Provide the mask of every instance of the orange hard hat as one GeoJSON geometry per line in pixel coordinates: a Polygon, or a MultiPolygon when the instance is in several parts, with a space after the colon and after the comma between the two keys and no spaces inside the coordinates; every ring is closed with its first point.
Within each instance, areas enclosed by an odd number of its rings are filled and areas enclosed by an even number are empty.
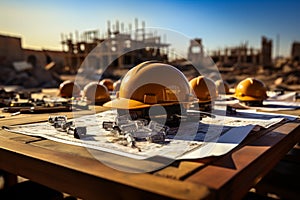
{"type": "Polygon", "coordinates": [[[164,106],[172,105],[189,102],[191,94],[189,85],[187,80],[183,73],[176,68],[170,65],[162,63],[152,61],[148,61],[140,64],[128,71],[122,80],[120,87],[119,94],[117,98],[111,101],[104,104],[103,106],[112,108],[125,109],[133,109],[146,108],[151,106],[157,104],[164,106]]]}
{"type": "Polygon", "coordinates": [[[230,93],[229,88],[230,88],[228,83],[225,81],[221,80],[217,80],[215,83],[217,90],[218,94],[228,94],[230,93]]]}
{"type": "Polygon", "coordinates": [[[199,103],[206,103],[210,102],[215,99],[216,99],[217,95],[216,85],[215,85],[214,81],[209,78],[203,76],[199,76],[194,78],[189,82],[191,88],[194,92],[197,98],[199,103]]]}
{"type": "Polygon", "coordinates": [[[241,101],[262,101],[266,99],[267,99],[267,89],[264,83],[261,81],[257,79],[253,78],[247,78],[243,80],[237,85],[237,86],[235,90],[235,98],[236,98],[241,101]]]}
{"type": "Polygon", "coordinates": [[[114,82],[110,79],[104,79],[100,81],[100,82],[101,85],[105,85],[107,87],[108,91],[113,91],[114,89],[114,85],[113,87],[114,82]]]}
{"type": "Polygon", "coordinates": [[[81,92],[80,86],[73,81],[67,80],[65,81],[64,82],[60,84],[59,89],[59,96],[69,98],[73,97],[77,97],[80,96],[80,90],[81,92]]]}
{"type": "Polygon", "coordinates": [[[110,96],[108,90],[105,85],[98,84],[98,82],[91,82],[84,87],[83,92],[83,97],[87,100],[94,103],[104,103],[108,101],[110,101],[110,96]]]}

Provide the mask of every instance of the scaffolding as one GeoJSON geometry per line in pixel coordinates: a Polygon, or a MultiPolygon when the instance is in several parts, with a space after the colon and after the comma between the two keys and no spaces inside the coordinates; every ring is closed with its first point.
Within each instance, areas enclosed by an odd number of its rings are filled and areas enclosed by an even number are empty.
{"type": "Polygon", "coordinates": [[[61,34],[61,42],[63,50],[66,54],[65,61],[70,70],[71,73],[76,73],[87,56],[97,47],[97,53],[93,53],[93,55],[89,57],[90,68],[96,70],[102,67],[109,66],[124,68],[129,68],[141,62],[148,60],[156,60],[164,62],[168,62],[168,48],[170,45],[161,41],[161,37],[153,33],[147,33],[145,29],[145,22],[141,22],[143,27],[139,28],[138,23],[138,19],[135,19],[135,30],[132,32],[132,25],[128,24],[128,31],[125,32],[124,23],[120,23],[118,20],[112,26],[110,21],[107,22],[107,31],[100,38],[100,31],[96,30],[85,31],[80,36],[76,30],[75,35],[75,41],[72,34],[67,35],[61,34]],[[126,54],[120,55],[123,52],[127,52],[126,54]],[[146,47],[141,49],[138,47],[146,47]],[[133,51],[128,52],[128,51],[132,49],[133,51]]]}

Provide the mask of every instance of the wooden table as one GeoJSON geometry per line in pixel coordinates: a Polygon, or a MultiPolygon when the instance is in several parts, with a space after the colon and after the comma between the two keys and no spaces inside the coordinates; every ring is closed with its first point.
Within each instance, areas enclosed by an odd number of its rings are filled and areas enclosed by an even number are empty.
{"type": "MultiPolygon", "coordinates": [[[[87,149],[81,147],[59,143],[52,141],[0,130],[0,169],[6,171],[8,175],[18,175],[52,188],[84,199],[209,199],[240,199],[270,170],[274,167],[279,160],[300,140],[300,121],[276,124],[274,127],[251,134],[239,145],[230,152],[223,156],[211,157],[203,159],[176,161],[166,168],[150,173],[127,173],[113,169],[95,159],[87,149]]],[[[0,126],[7,125],[44,121],[48,118],[48,114],[22,114],[17,116],[0,119],[0,126]]],[[[114,155],[102,152],[98,152],[100,156],[109,157],[114,155]]],[[[300,111],[295,110],[293,114],[299,115],[300,111]]],[[[71,117],[73,113],[62,113],[71,117]]]]}

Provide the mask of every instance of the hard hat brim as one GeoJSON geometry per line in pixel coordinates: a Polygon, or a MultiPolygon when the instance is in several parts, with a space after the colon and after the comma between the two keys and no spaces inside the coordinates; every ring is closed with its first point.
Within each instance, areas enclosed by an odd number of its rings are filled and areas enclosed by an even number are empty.
{"type": "Polygon", "coordinates": [[[152,106],[158,105],[163,106],[168,106],[180,104],[177,102],[164,103],[152,104],[146,104],[142,102],[130,99],[122,98],[118,98],[111,101],[107,102],[103,104],[103,107],[111,108],[122,109],[137,109],[148,108],[152,106]]]}
{"type": "Polygon", "coordinates": [[[267,97],[257,98],[249,96],[238,96],[234,95],[235,98],[241,101],[262,101],[266,99],[267,99],[267,97]]]}
{"type": "Polygon", "coordinates": [[[103,104],[103,107],[113,108],[122,109],[133,109],[146,108],[152,106],[148,104],[145,104],[141,102],[135,100],[123,98],[118,98],[113,100],[112,100],[103,104]]]}
{"type": "Polygon", "coordinates": [[[212,102],[212,99],[206,100],[199,100],[198,98],[198,103],[207,103],[212,102]]]}

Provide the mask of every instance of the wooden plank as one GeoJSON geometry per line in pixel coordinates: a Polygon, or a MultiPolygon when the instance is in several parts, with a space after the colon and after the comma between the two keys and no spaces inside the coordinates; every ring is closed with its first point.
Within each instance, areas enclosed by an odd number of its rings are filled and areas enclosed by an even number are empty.
{"type": "Polygon", "coordinates": [[[71,154],[54,151],[26,144],[4,139],[0,139],[0,168],[11,173],[16,174],[58,190],[64,192],[71,194],[78,197],[89,199],[99,199],[99,197],[106,199],[158,199],[165,198],[188,199],[199,199],[208,198],[210,194],[209,190],[204,185],[172,180],[145,173],[140,174],[126,173],[118,171],[104,165],[97,160],[71,154]]]}
{"type": "Polygon", "coordinates": [[[203,162],[184,161],[180,161],[182,162],[179,162],[178,166],[169,166],[165,168],[154,173],[154,175],[180,180],[197,170],[198,170],[203,166],[206,164],[203,162]]]}
{"type": "Polygon", "coordinates": [[[49,140],[43,140],[41,141],[37,141],[30,143],[30,145],[53,151],[59,152],[72,154],[78,156],[80,156],[88,158],[93,158],[93,157],[89,151],[86,148],[78,146],[61,143],[49,140]]]}
{"type": "MultiPolygon", "coordinates": [[[[272,113],[284,114],[291,115],[300,116],[300,109],[295,109],[293,110],[285,110],[271,111],[269,112],[272,113]]],[[[265,112],[268,113],[268,111],[262,110],[264,111],[258,110],[257,111],[265,112]]]]}
{"type": "Polygon", "coordinates": [[[96,159],[106,165],[113,168],[123,171],[136,173],[141,172],[149,172],[154,170],[158,170],[173,162],[173,160],[161,160],[164,158],[159,157],[148,159],[142,160],[138,160],[126,157],[121,156],[107,152],[100,151],[77,146],[73,145],[69,145],[48,140],[41,141],[37,141],[29,144],[31,145],[58,152],[69,153],[78,156],[83,156],[87,158],[96,159]]]}
{"type": "Polygon", "coordinates": [[[5,138],[10,139],[12,140],[21,142],[26,143],[32,142],[33,141],[42,140],[44,139],[32,136],[29,136],[27,135],[14,133],[5,131],[0,129],[0,138],[5,138]]]}
{"type": "Polygon", "coordinates": [[[300,138],[300,127],[298,122],[293,123],[287,123],[264,135],[251,143],[224,156],[212,163],[208,166],[197,172],[186,179],[187,182],[192,182],[198,184],[204,184],[216,191],[218,199],[239,199],[243,197],[253,185],[255,185],[261,178],[263,176],[291,149],[300,138]]]}

